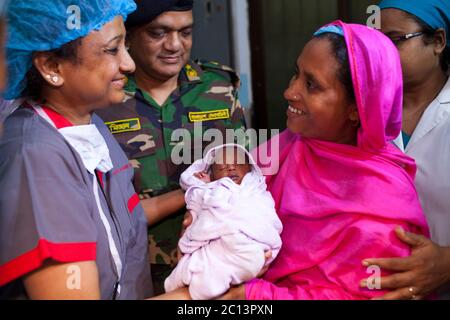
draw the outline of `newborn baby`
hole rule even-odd
[[[238,285],[256,277],[260,271],[276,257],[281,247],[281,237],[282,225],[277,215],[272,197],[266,189],[265,179],[249,153],[242,146],[231,144],[212,149],[202,160],[197,161],[182,174],[180,184],[186,192],[186,202],[194,220],[180,240],[179,247],[184,255],[173,272],[165,281],[165,290],[169,292],[181,287],[188,286],[191,297],[196,300],[212,299],[226,293],[232,285]],[[272,258],[266,262],[265,253],[268,249],[272,251]]]
[[[229,177],[232,181],[239,185],[240,185],[245,175],[252,170],[248,160],[244,158],[244,163],[241,163],[236,159],[230,163],[225,163],[226,159],[222,159],[225,161],[222,163],[213,163],[210,168],[211,175],[207,172],[203,171],[195,173],[194,176],[205,183],[209,183],[220,179],[225,177]],[[222,152],[222,157],[225,157],[225,153]]]

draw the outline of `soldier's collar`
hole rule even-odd
[[[134,77],[133,75],[128,75],[126,78],[126,83],[124,89],[126,95],[130,96],[134,96],[138,88]]]
[[[201,79],[203,72],[203,71],[199,65],[193,61],[189,61],[183,68],[180,73],[179,81],[179,85],[181,86],[185,84],[187,84],[198,83],[202,81]]]
[[[179,86],[186,84],[197,83],[202,81],[202,76],[204,71],[202,69],[198,64],[193,61],[189,61],[183,68],[180,73],[179,78]],[[138,88],[135,79],[133,75],[129,75],[124,89],[125,93],[130,96],[134,96]]]

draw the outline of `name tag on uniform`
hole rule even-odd
[[[202,122],[207,121],[220,120],[229,119],[230,117],[229,109],[221,109],[223,110],[218,110],[202,112],[190,112],[189,114],[189,118],[190,122]]]
[[[104,124],[108,127],[112,134],[116,134],[120,133],[137,131],[141,130],[141,126],[139,118],[131,118],[133,119],[128,119],[115,121],[111,122],[107,122]]]

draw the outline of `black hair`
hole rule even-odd
[[[78,57],[78,49],[82,42],[82,38],[79,38],[68,43],[57,49],[52,50],[48,51],[56,60],[61,61],[69,61],[75,64],[79,63],[80,61]],[[41,92],[44,85],[45,81],[40,73],[34,65],[33,65],[27,73],[26,76],[27,83],[27,87],[25,90],[24,95],[30,97],[34,99],[41,99]]]
[[[418,24],[424,34],[425,34],[424,39],[425,44],[429,45],[430,44],[434,41],[434,36],[436,32],[436,30],[434,29],[422,20],[419,18],[411,14],[407,13],[406,13],[410,18]],[[442,70],[446,73],[449,71],[450,65],[450,48],[448,43],[447,45],[442,54],[441,53],[440,61]]]
[[[352,79],[347,46],[344,37],[340,35],[334,33],[326,32],[313,37],[319,39],[326,39],[330,41],[334,55],[339,64],[338,72],[337,76],[346,89],[348,98],[352,101],[356,101],[354,88]]]

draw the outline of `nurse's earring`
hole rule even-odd
[[[57,76],[54,76],[46,75],[46,78],[50,80],[50,78],[53,83],[57,83],[59,79]]]
[[[46,78],[52,81],[52,82],[56,84],[57,82],[58,84],[59,78],[59,77],[55,75],[54,76],[46,75]]]

